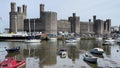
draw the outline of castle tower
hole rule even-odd
[[[96,19],[96,15],[94,15],[93,18],[93,23],[95,23]]]
[[[93,30],[96,34],[97,28],[96,30],[97,26],[96,28],[97,25],[96,20],[96,15],[94,15],[93,18]]]
[[[21,13],[21,7],[17,7],[17,12],[20,13]]]
[[[88,28],[88,33],[91,32],[91,19],[89,19]]]
[[[111,25],[111,19],[106,19],[106,21],[107,25],[106,23],[108,34],[111,33],[111,29],[110,31]]]
[[[96,29],[95,34],[103,34],[104,26],[104,21],[99,19],[95,21],[95,26],[96,24],[95,29]]]
[[[43,12],[42,15],[41,20],[42,18],[42,21],[45,25],[45,33],[49,34],[53,34],[57,35],[57,13],[55,12]]]
[[[77,17],[75,13],[73,13],[73,16],[68,18],[68,19],[71,23],[71,32],[74,33],[80,34],[80,17]]]
[[[40,16],[42,16],[42,14],[44,11],[44,4],[40,4]]]
[[[26,8],[25,6],[24,11],[22,12],[21,8],[22,7],[17,7],[17,12],[16,9],[16,3],[12,2],[11,5],[11,11],[9,12],[10,18],[10,32],[14,32],[15,33],[19,31],[23,31],[24,29],[24,19],[26,18],[26,14],[25,13],[22,13],[24,12],[27,10],[25,10]]]
[[[11,3],[11,12],[16,12],[16,3],[12,2]]]
[[[17,19],[16,18],[16,3],[12,2],[11,3],[11,10],[9,14],[10,15],[9,19],[10,17],[10,32],[16,32],[16,29],[15,31],[16,25],[15,27],[16,24],[15,23]]]
[[[27,6],[25,5],[23,5],[23,12],[25,15],[26,17],[27,13]]]

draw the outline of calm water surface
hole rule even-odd
[[[14,57],[19,60],[26,59],[26,68],[99,68],[97,67],[104,68],[109,68],[109,67],[113,68],[120,67],[120,45],[116,43],[113,45],[108,45],[104,46],[102,45],[102,41],[88,40],[79,40],[81,41],[76,44],[67,44],[62,41],[58,41],[54,42],[50,41],[42,41],[41,44],[37,43],[32,43],[16,42],[0,42],[0,47],[6,47],[10,48],[14,47],[19,46],[21,47],[20,52],[12,53],[7,54],[6,57]],[[105,53],[104,52],[103,56],[97,56],[98,58],[97,64],[93,64],[83,61],[83,56],[85,53],[86,52],[93,48],[96,48],[94,47],[99,47],[104,49]],[[67,49],[67,53],[66,57],[61,57],[61,56],[57,54],[58,50],[62,48],[66,48]]]

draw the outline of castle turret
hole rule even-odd
[[[26,13],[26,6],[23,7],[23,12],[22,11],[21,7],[17,7],[17,11],[16,11],[16,3],[13,2],[11,3],[11,10],[9,14],[10,14],[10,32],[13,32],[16,33],[17,31],[23,31],[24,30],[24,20],[26,18],[26,14],[25,14]],[[24,12],[24,13],[23,12]]]
[[[106,19],[107,26],[106,24],[107,28],[107,30],[110,34],[111,30],[110,31],[111,23],[111,19]]]
[[[12,2],[11,5],[11,12],[16,12],[16,3]]]
[[[17,7],[17,12],[20,13],[21,13],[21,7]]]
[[[91,23],[91,19],[89,19],[89,23]]]
[[[26,16],[27,14],[27,6],[25,5],[23,5],[23,12]]]
[[[93,23],[95,23],[96,19],[96,15],[94,15],[93,18]]]
[[[80,32],[80,17],[77,17],[75,13],[74,12],[72,17],[69,17],[69,20],[71,24],[71,32],[79,34]]]
[[[44,11],[44,4],[40,4],[40,17]]]

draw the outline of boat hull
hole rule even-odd
[[[105,52],[102,50],[100,51],[96,49],[92,49],[89,51],[93,54],[96,54],[101,55]]]
[[[86,61],[92,63],[97,63],[97,58],[85,57],[84,56],[84,61]]]
[[[26,40],[23,42],[30,43],[40,43],[41,40],[39,39],[32,39],[30,40]]]
[[[7,37],[1,36],[0,37],[0,41],[24,41],[24,40],[29,38],[29,36],[19,36],[9,37],[5,36]],[[35,36],[36,39],[40,39],[42,37],[38,35],[39,36]]]

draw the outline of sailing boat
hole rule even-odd
[[[34,34],[32,37],[31,33],[31,29],[30,20],[29,21],[29,29],[30,37],[29,35],[28,39],[27,39],[23,42],[32,43],[40,43],[42,41],[40,39],[36,39]],[[35,31],[35,19],[34,21],[34,33]]]

